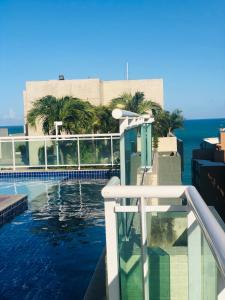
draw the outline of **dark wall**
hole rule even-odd
[[[193,160],[192,165],[192,182],[199,192],[205,201],[207,205],[214,206],[217,211],[225,223],[225,164],[211,166],[204,165],[198,162],[198,160]]]

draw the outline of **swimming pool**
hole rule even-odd
[[[6,224],[0,228],[0,299],[68,299],[82,299],[105,243],[103,199],[101,198],[100,191],[105,184],[103,180],[80,181],[76,180],[61,181],[57,180],[37,180],[28,181],[0,181],[0,194],[28,194],[29,208],[25,213],[13,219],[11,223]]]

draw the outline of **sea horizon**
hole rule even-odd
[[[189,121],[204,120],[222,120],[224,119],[225,121],[225,116],[223,117],[213,118],[209,117],[211,118],[192,118],[194,119],[188,118],[184,118],[184,121]],[[0,128],[13,127],[17,127],[24,126],[24,123],[20,124],[8,124],[0,125]]]

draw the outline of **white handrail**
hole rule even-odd
[[[91,138],[106,137],[110,138],[111,136],[114,137],[120,137],[120,133],[108,133],[104,134],[85,134],[67,135],[58,135],[58,138],[63,139],[63,138],[67,139],[72,138]],[[38,135],[36,136],[12,136],[0,137],[0,141],[3,140],[10,140],[8,141],[15,140],[25,140],[38,139],[42,140],[49,139],[55,139],[57,138],[56,135]]]
[[[186,186],[136,186],[132,185],[128,186],[122,185],[114,187],[107,185],[102,190],[102,196],[105,198],[133,198],[150,197],[155,198],[153,197],[168,198],[178,198],[183,196],[186,188]]]
[[[187,200],[191,207],[200,226],[211,249],[214,255],[214,257],[217,262],[219,268],[225,280],[225,233],[224,231],[204,201],[194,186],[188,186],[185,191],[185,193]]]

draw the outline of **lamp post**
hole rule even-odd
[[[61,122],[63,121],[55,121],[54,123],[55,127],[56,141],[56,149],[57,161],[57,165],[59,165],[59,154],[58,139],[58,128],[60,125],[61,127],[63,123]]]

